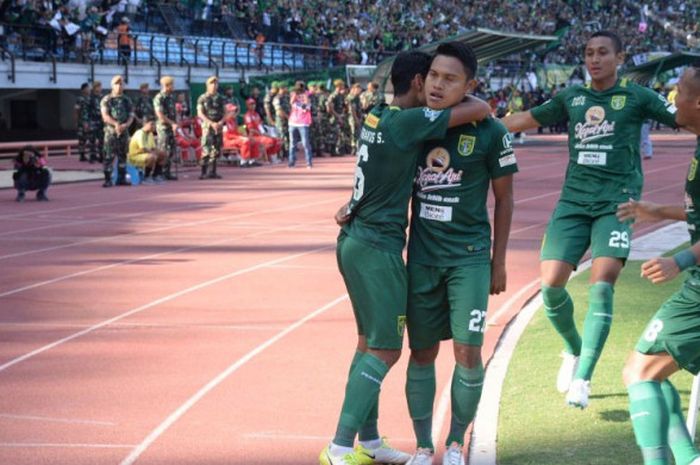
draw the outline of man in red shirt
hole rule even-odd
[[[223,147],[225,151],[235,149],[239,152],[241,159],[241,166],[254,165],[254,159],[259,156],[258,146],[252,143],[251,139],[241,134],[238,127],[237,118],[239,111],[238,107],[234,104],[227,104],[225,108],[226,114],[224,121],[224,128]]]
[[[278,138],[268,136],[263,134],[262,122],[262,118],[256,111],[256,100],[250,97],[246,102],[247,111],[244,116],[244,122],[246,126],[248,136],[252,141],[254,146],[262,146],[262,153],[267,160],[273,163],[278,161],[277,155],[280,151],[282,147],[282,140]]]

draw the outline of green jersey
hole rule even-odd
[[[675,126],[675,106],[667,102],[664,97],[648,89],[623,79],[607,90],[599,92],[587,86],[572,86],[562,91],[550,100],[531,110],[532,116],[543,126],[553,125],[569,119],[569,163],[562,192],[561,199],[577,202],[607,201],[616,202],[627,201],[630,197],[639,199],[643,183],[640,155],[640,131],[644,119],[652,119],[669,126]]]
[[[428,142],[419,160],[415,181],[408,253],[409,261],[425,265],[440,267],[458,266],[479,261],[490,262],[491,230],[487,206],[487,199],[491,180],[518,172],[518,168],[512,145],[512,139],[507,129],[497,120],[490,118],[476,124],[469,124],[450,129],[444,140]]]
[[[700,206],[700,174],[699,170],[700,160],[700,137],[698,137],[698,143],[695,154],[689,168],[685,186],[685,210],[687,217],[687,224],[691,239],[691,246],[700,240],[700,211],[697,206]],[[695,281],[700,281],[700,266],[696,265],[689,269],[689,273]]]
[[[423,141],[443,138],[447,130],[451,110],[438,111],[427,108],[403,109],[383,104],[375,107],[364,121],[360,134],[353,192],[349,207],[352,220],[342,228],[345,233],[357,240],[375,248],[400,253],[405,245],[405,231],[407,224],[407,210],[412,190],[411,186],[418,156],[423,152]]]

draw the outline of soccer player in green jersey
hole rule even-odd
[[[512,179],[517,167],[510,134],[499,120],[489,119],[449,129],[444,139],[427,143],[419,160],[415,181],[408,252],[409,285],[407,323],[411,353],[407,374],[406,393],[418,447],[408,465],[432,465],[434,449],[431,435],[433,406],[436,387],[435,364],[442,339],[452,339],[455,363],[451,387],[452,409],[451,427],[446,441],[447,450],[443,458],[443,465],[465,465],[462,450],[466,429],[473,419],[480,399],[484,376],[481,354],[489,294],[498,294],[506,289],[505,256],[513,209]],[[455,105],[476,87],[477,59],[471,48],[459,42],[447,42],[438,47],[426,79],[426,99],[430,108],[441,109]],[[495,198],[493,256],[487,199],[490,186]]]
[[[666,301],[652,318],[627,361],[623,373],[624,380],[628,390],[630,415],[638,445],[641,449],[645,465],[666,465],[671,463],[668,452],[670,446],[676,465],[700,465],[700,455],[685,426],[678,393],[668,378],[678,370],[684,369],[696,375],[700,372],[700,267],[697,262],[700,255],[700,179],[700,138],[687,175],[685,186],[685,205],[660,205],[632,200],[619,206],[618,217],[622,222],[633,218],[640,221],[654,221],[669,219],[687,221],[692,246],[669,258],[661,257],[652,259],[642,264],[642,275],[654,283],[667,282],[685,270],[689,273],[680,290]],[[677,110],[677,124],[700,136],[700,68],[689,68],[682,76],[678,85]]]
[[[563,362],[557,378],[557,389],[566,395],[566,403],[584,409],[588,404],[590,381],[608,335],[612,321],[614,284],[629,254],[631,235],[630,225],[618,221],[615,215],[617,205],[631,198],[639,199],[642,190],[643,178],[639,151],[641,127],[645,119],[652,119],[669,126],[675,126],[675,108],[657,93],[618,77],[617,68],[624,60],[620,39],[612,32],[600,31],[593,34],[585,46],[585,64],[592,80],[585,86],[576,85],[563,90],[552,99],[529,111],[506,116],[503,121],[510,131],[517,132],[540,126],[550,126],[569,119],[569,162],[561,196],[548,225],[543,241],[541,253],[542,294],[547,316],[564,341]],[[591,284],[589,292],[589,307],[580,337],[573,318],[574,305],[565,287],[570,275],[590,245],[592,253]]]
[[[391,105],[382,104],[375,107],[365,119],[360,132],[354,188],[350,202],[338,212],[344,224],[338,238],[337,251],[338,264],[349,294],[357,324],[358,336],[357,350],[352,362],[345,391],[345,397],[335,436],[329,446],[321,451],[320,465],[361,465],[371,463],[405,463],[411,456],[389,447],[380,437],[377,430],[378,397],[382,380],[400,356],[406,317],[407,273],[401,254],[405,244],[405,231],[408,221],[408,207],[417,160],[427,140],[444,138],[448,128],[483,119],[491,113],[486,103],[471,97],[465,102],[451,109],[435,110],[425,107],[424,78],[430,63],[430,56],[420,52],[404,52],[397,56],[391,69],[391,80],[395,96]],[[353,449],[356,434],[360,441],[357,449]]]

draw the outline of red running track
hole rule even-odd
[[[0,203],[0,445],[0,465],[43,464],[312,464],[334,430],[355,340],[353,317],[335,262],[334,247],[337,230],[331,215],[349,197],[354,159],[320,159],[313,171],[276,166],[244,170],[224,168],[222,181],[197,181],[194,172],[180,181],[161,186],[102,189],[97,182],[56,186],[50,190],[51,203],[13,203],[11,190],[3,191]],[[516,207],[508,257],[508,292],[491,299],[484,357],[489,359],[505,325],[537,289],[539,243],[548,218],[557,199],[567,161],[563,137],[540,137],[516,148],[522,172],[516,177]],[[657,157],[646,163],[646,198],[661,202],[681,202],[683,177],[695,143],[691,136],[655,135]],[[415,447],[403,392],[406,354],[385,381],[380,403],[380,431],[405,450]],[[437,444],[443,443],[448,418],[446,402],[453,361],[448,345],[438,359]]]

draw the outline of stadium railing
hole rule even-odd
[[[0,159],[6,159],[15,157],[20,150],[27,145],[33,145],[43,156],[48,157],[52,155],[56,156],[63,155],[70,156],[77,153],[78,142],[75,138],[71,140],[55,140],[12,142],[4,142],[0,143]]]

